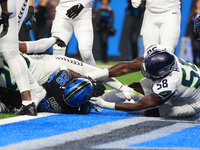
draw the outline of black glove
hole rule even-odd
[[[104,93],[106,88],[105,87],[102,83],[101,81],[91,81],[93,82],[94,92],[93,90],[93,95],[91,96],[96,97],[103,95]]]
[[[67,10],[67,11],[66,15],[70,18],[74,19],[75,17],[79,15],[79,14],[82,10],[84,7],[81,3],[80,3],[76,5]]]
[[[33,6],[29,6],[28,14],[25,20],[26,26],[29,30],[33,29],[35,27],[36,21],[34,11],[34,7]],[[30,24],[27,24],[28,21],[30,21]]]
[[[9,16],[13,13],[9,13],[7,14],[2,12],[2,19],[0,21],[0,27],[2,23],[3,25],[3,29],[1,33],[0,34],[0,38],[7,34],[9,25],[9,20],[8,22]]]
[[[56,42],[54,43],[61,47],[66,47],[66,44],[63,42],[65,41],[63,41],[59,38],[55,36],[53,37],[57,38]]]

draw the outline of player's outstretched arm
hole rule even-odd
[[[121,62],[107,69],[97,70],[99,71],[94,71],[84,74],[87,76],[88,76],[94,80],[100,80],[102,81],[108,78],[109,77],[116,77],[128,74],[129,73],[131,73],[136,72],[141,70],[142,60],[143,62],[143,56],[136,58],[131,61],[127,61]]]
[[[134,103],[113,103],[104,101],[101,97],[96,97],[98,98],[92,97],[90,100],[90,102],[101,107],[105,108],[118,110],[129,111],[131,110],[132,111],[142,110],[153,107],[163,104],[166,101],[164,101],[160,99],[154,94],[153,93],[148,95],[147,95],[142,98],[136,102]]]
[[[108,69],[109,75],[109,77],[116,77],[128,74],[129,73],[131,73],[136,72],[141,70],[141,65],[143,60],[143,56],[139,57],[135,59],[134,59],[131,61],[127,61],[121,62],[113,66]]]
[[[57,39],[55,37],[52,37],[48,38],[43,38],[39,40],[35,41],[29,41],[19,42],[19,50],[23,53],[40,53],[45,51],[49,48],[55,43]]]

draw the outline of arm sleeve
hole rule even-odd
[[[84,7],[90,3],[94,2],[92,1],[94,0],[81,0],[81,2],[80,2]]]

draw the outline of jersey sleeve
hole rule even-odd
[[[169,100],[170,99],[171,99],[176,96],[177,92],[176,87],[176,82],[173,81],[175,80],[170,80],[170,78],[165,78],[161,80],[153,83],[152,90],[155,95],[161,99],[165,101]]]

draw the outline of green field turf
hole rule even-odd
[[[122,84],[127,85],[134,82],[135,81],[140,81],[138,80],[142,79],[143,76],[142,76],[141,72],[138,72],[134,73],[128,74],[124,76],[119,77],[115,78],[118,79]],[[103,68],[107,68],[114,65],[115,64],[119,62],[113,62],[115,61],[111,62],[108,62],[110,63],[104,64],[102,63],[97,61],[97,67]],[[0,119],[8,118],[10,117],[17,116],[11,113],[3,113],[1,114],[0,112]],[[111,90],[112,88],[106,86],[106,90]]]

